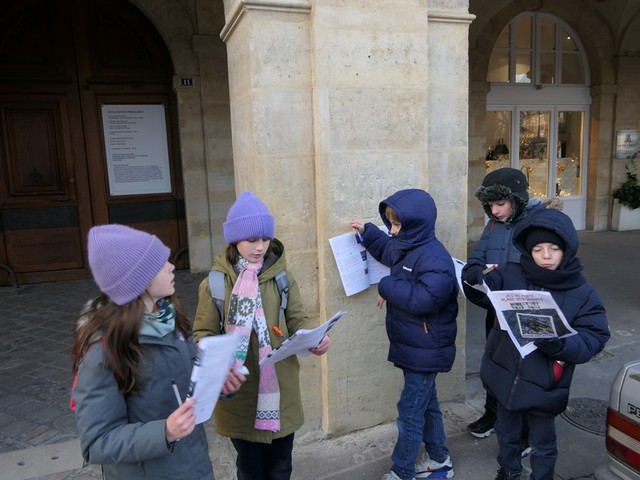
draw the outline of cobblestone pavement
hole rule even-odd
[[[78,313],[87,300],[96,296],[99,292],[93,281],[89,279],[0,288],[0,310],[2,314],[2,334],[0,338],[0,453],[68,440],[77,438],[74,416],[69,407],[70,386],[72,381],[70,351],[74,326]],[[207,274],[193,274],[185,270],[176,272],[177,290],[190,316],[194,314],[197,300],[197,288],[200,281]]]

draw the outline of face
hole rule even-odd
[[[511,201],[506,199],[501,200],[488,202],[492,214],[495,218],[501,222],[505,222],[509,217],[511,213],[512,205]]]
[[[267,251],[270,244],[270,239],[266,238],[258,238],[256,239],[251,239],[240,241],[236,244],[238,251],[242,257],[251,263],[257,263],[262,261]]]
[[[385,215],[387,219],[390,223],[390,228],[389,232],[391,236],[397,236],[401,229],[401,223],[396,216],[394,211],[387,207],[386,212],[385,210]]]
[[[532,248],[531,254],[533,259],[537,265],[545,269],[556,270],[559,266],[564,256],[563,250],[557,244],[546,242],[537,244]]]
[[[146,290],[154,305],[160,299],[171,295],[175,293],[175,287],[174,274],[175,266],[167,261],[163,267],[153,280]]]

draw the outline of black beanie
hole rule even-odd
[[[529,254],[535,246],[540,243],[552,243],[560,247],[564,252],[566,249],[566,245],[564,240],[554,231],[544,228],[531,228],[526,234],[524,241],[524,246]]]
[[[481,186],[476,192],[476,197],[483,203],[505,199],[510,199],[511,196],[515,196],[522,200],[526,205],[529,199],[527,190],[528,186],[527,178],[523,172],[514,168],[505,167],[493,171],[487,174],[484,178]]]
[[[507,222],[508,223],[514,218],[518,217],[521,211],[523,211],[529,199],[527,178],[520,170],[513,168],[505,167],[493,171],[487,174],[484,178],[481,186],[476,190],[475,195],[477,199],[481,202],[485,211],[489,217],[492,217],[490,204],[488,203],[503,200],[510,200],[513,206],[511,215]]]

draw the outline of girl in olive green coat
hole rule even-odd
[[[294,433],[304,422],[299,381],[299,363],[295,354],[268,367],[258,363],[300,328],[313,328],[305,312],[298,286],[291,273],[287,272],[290,286],[284,322],[279,321],[281,299],[275,276],[287,268],[283,244],[275,238],[275,221],[268,209],[253,193],[246,192],[240,195],[230,210],[223,226],[225,240],[229,245],[216,257],[212,270],[223,271],[225,280],[225,304],[224,325],[220,325],[220,315],[213,301],[208,277],[200,284],[198,305],[194,323],[194,334],[197,340],[206,336],[234,332],[240,334],[242,341],[236,355],[235,368],[246,367],[249,372],[246,381],[235,395],[215,404],[215,428],[219,434],[230,438],[238,454],[236,460],[238,480],[287,480],[291,477]],[[326,337],[311,352],[319,356],[329,349],[330,339]]]

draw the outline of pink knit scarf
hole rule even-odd
[[[262,263],[250,263],[241,257],[236,266],[240,273],[231,293],[228,316],[228,333],[237,332],[241,337],[241,342],[236,354],[235,367],[240,367],[246,360],[252,328],[256,332],[259,343],[259,360],[265,358],[272,350],[269,333],[260,293],[257,273],[262,268]],[[260,366],[257,408],[254,427],[258,430],[265,430],[275,432],[280,431],[280,396],[279,385],[274,365]]]

